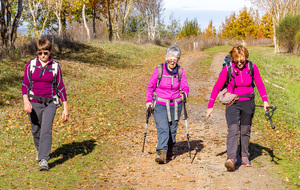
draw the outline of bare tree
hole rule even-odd
[[[299,13],[300,9],[300,0],[251,0],[252,4],[253,4],[264,10],[270,14],[272,18],[274,35],[273,39],[274,41],[275,48],[275,52],[279,52],[280,51],[278,43],[276,36],[276,28],[281,20],[287,15],[290,14],[294,14]]]
[[[145,20],[147,26],[148,34],[148,40],[152,40],[151,41],[155,40],[156,32],[156,22],[160,17],[163,11],[163,0],[137,0],[136,6],[139,13],[142,15]]]
[[[17,37],[17,30],[21,16],[23,8],[22,6],[23,2],[22,0],[18,0],[18,5],[17,12],[12,23],[12,18],[13,14],[12,9],[12,3],[14,2],[7,0],[1,0],[0,20],[1,32],[2,46],[6,48],[7,47],[13,47],[13,45]]]
[[[85,2],[84,4],[83,2],[82,13],[82,17],[84,24],[85,29],[86,29],[88,41],[90,41],[90,31],[87,25],[86,16],[85,12],[86,6]]]

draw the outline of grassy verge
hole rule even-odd
[[[62,108],[58,108],[53,127],[53,143],[51,157],[49,164],[52,169],[48,172],[38,172],[38,164],[34,161],[36,156],[30,130],[29,118],[23,110],[21,95],[21,86],[25,64],[30,58],[13,62],[1,60],[0,67],[5,69],[0,74],[1,101],[0,106],[1,117],[0,124],[0,189],[55,189],[84,189],[92,186],[99,188],[106,182],[110,174],[108,169],[122,156],[120,150],[124,145],[118,144],[116,136],[126,132],[127,128],[132,126],[136,114],[143,114],[146,84],[143,77],[151,78],[143,75],[146,64],[151,63],[153,70],[163,57],[165,48],[149,45],[141,46],[126,44],[109,44],[91,43],[82,45],[76,49],[68,49],[53,58],[58,60],[63,71],[64,82],[66,86],[69,102],[70,121],[64,123],[61,119]],[[134,98],[138,104],[130,103]]]
[[[300,62],[299,57],[288,54],[275,54],[273,48],[264,46],[259,47],[249,47],[250,55],[249,60],[250,60],[259,66],[260,73],[266,87],[267,92],[270,105],[276,105],[278,109],[275,112],[273,119],[273,123],[276,127],[276,129],[272,130],[269,123],[264,119],[264,112],[262,108],[257,108],[253,122],[253,126],[260,130],[258,143],[263,147],[267,147],[267,149],[261,150],[268,154],[273,153],[272,161],[274,165],[278,165],[275,168],[276,172],[283,176],[284,180],[289,183],[298,186],[300,185],[300,177],[299,173],[300,169],[300,143],[299,139],[300,135],[299,120],[300,103],[299,99],[300,89]],[[212,56],[219,52],[229,52],[232,47],[223,46],[206,49],[205,52]],[[256,104],[262,105],[262,101],[256,89]],[[273,152],[266,152],[269,150],[273,150]],[[282,87],[285,89],[278,88],[278,86]]]

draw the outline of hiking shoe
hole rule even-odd
[[[166,158],[168,160],[172,160],[173,154],[173,147],[168,147]]]
[[[39,163],[39,170],[42,171],[48,171],[49,169],[48,162],[44,159],[42,159]]]
[[[159,150],[155,159],[156,162],[160,164],[165,164],[166,162],[166,152],[165,154],[164,150]]]
[[[242,166],[247,167],[251,167],[251,163],[248,158],[249,157],[242,157]]]
[[[233,159],[228,159],[225,164],[225,166],[227,169],[227,171],[234,171],[234,164],[235,166],[234,161]]]

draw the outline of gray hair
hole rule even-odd
[[[181,55],[181,51],[180,48],[176,45],[171,45],[171,46],[167,48],[166,52],[166,56],[171,56],[178,57],[178,59]]]

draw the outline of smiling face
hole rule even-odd
[[[180,58],[173,56],[166,56],[167,66],[169,70],[173,70],[176,66]]]
[[[233,62],[235,63],[236,67],[239,67],[237,68],[241,69],[245,66],[246,60],[245,56],[241,55],[242,56],[238,56],[233,58]]]

